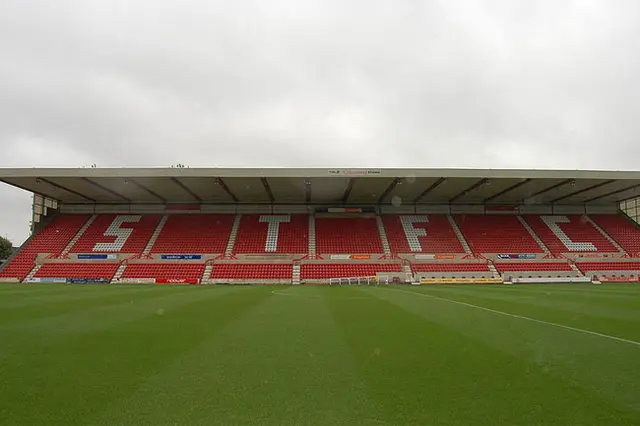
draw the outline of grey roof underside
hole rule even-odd
[[[214,169],[198,168],[49,168],[5,168],[0,170],[0,181],[19,188],[67,203],[197,203],[220,204],[242,203],[255,204],[316,204],[359,205],[382,204],[502,204],[509,205],[530,204],[609,204],[640,196],[640,172],[628,171],[485,170],[477,169],[387,169],[335,168],[328,169],[278,168],[255,169],[245,168]]]

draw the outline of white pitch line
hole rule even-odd
[[[497,314],[530,321],[582,333],[601,337],[638,346],[640,346],[640,342],[609,335],[588,330],[581,329],[565,325],[541,320],[509,313],[488,308],[473,304],[450,299],[440,297],[406,290],[396,289],[396,291],[439,300],[457,304],[482,310]]]

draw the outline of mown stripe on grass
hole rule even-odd
[[[139,292],[137,288],[123,289],[129,297],[122,300],[122,303],[114,305],[97,306],[90,310],[75,312],[64,312],[44,318],[34,317],[16,324],[0,325],[0,331],[16,331],[49,337],[58,337],[54,335],[74,334],[88,332],[101,328],[103,324],[108,327],[119,321],[127,321],[145,316],[153,315],[157,309],[162,309],[187,303],[191,303],[204,295],[224,294],[231,292],[238,291],[238,288],[228,287],[213,287],[200,289],[193,287],[179,287],[155,287],[151,292]],[[32,311],[37,311],[38,307],[30,307]]]
[[[640,392],[640,372],[637,367],[638,347],[632,344],[552,326],[546,324],[503,315],[441,299],[442,293],[437,293],[437,298],[424,297],[420,294],[431,294],[431,289],[384,289],[379,295],[408,311],[491,346],[498,351],[526,360],[530,363],[539,367],[545,374],[557,377],[575,385],[625,411],[640,425],[640,402],[637,397]],[[567,396],[551,393],[558,404],[564,404]],[[591,408],[591,402],[576,402],[588,412]],[[479,292],[483,292],[482,288],[475,288]]]
[[[491,424],[604,424],[628,418],[633,413],[626,412],[570,383],[545,374],[542,367],[522,358],[507,354],[481,341],[471,338],[446,324],[433,321],[427,316],[417,315],[386,299],[393,290],[366,287],[357,289],[344,289],[348,292],[370,295],[372,300],[365,303],[346,303],[336,295],[329,303],[359,364],[360,375],[369,384],[369,391],[375,398],[388,424]],[[549,390],[556,395],[563,395],[565,403],[550,405]],[[584,406],[589,406],[589,412],[584,412]]]
[[[620,321],[629,325],[635,323],[635,329],[640,321],[640,316],[636,314],[640,311],[640,299],[628,296],[617,300],[613,300],[599,296],[585,295],[576,290],[573,294],[557,293],[551,291],[523,292],[516,289],[512,290],[508,287],[494,288],[484,288],[482,292],[470,286],[460,287],[451,286],[439,292],[430,291],[434,294],[440,294],[444,297],[459,299],[461,297],[485,302],[507,305],[516,305],[536,309],[548,309],[551,315],[558,310],[571,314],[572,321],[583,316],[603,318],[612,322]]]
[[[268,297],[268,292],[251,289],[196,289],[175,305],[166,300],[162,311],[149,311],[150,304],[141,311],[134,308],[119,312],[125,318],[113,316],[114,312],[110,310],[111,324],[104,318],[100,326],[81,334],[72,333],[73,337],[50,342],[43,351],[21,350],[20,355],[4,361],[0,367],[0,416],[6,424],[89,424],[88,419],[100,412],[113,400],[127,399],[148,378],[161,372],[177,358],[190,351],[227,324],[241,318],[245,313]],[[74,322],[85,320],[81,315],[67,317],[68,326],[72,327]],[[70,337],[69,333],[58,336]]]
[[[30,304],[17,307],[2,307],[0,315],[0,326],[20,321],[33,320],[40,318],[52,318],[58,315],[66,315],[73,314],[78,311],[91,311],[95,309],[124,303],[128,303],[132,300],[148,300],[167,296],[161,291],[155,291],[151,287],[143,288],[114,289],[105,286],[96,289],[90,293],[76,293],[73,288],[66,298],[59,296],[54,300],[38,299]],[[179,293],[181,289],[173,289],[172,294]],[[185,287],[182,291],[189,291]]]
[[[520,315],[497,310],[473,304],[432,295],[398,289],[397,291],[424,297],[434,298],[438,300],[445,301],[462,305],[469,307],[486,311],[496,314],[508,316],[514,318],[530,321],[546,325],[560,328],[572,331],[591,335],[633,345],[640,347],[640,342],[626,339],[610,335],[573,327]],[[567,307],[563,310],[571,310],[571,307]]]
[[[496,292],[487,287],[479,288],[471,286],[458,287],[454,286],[448,286],[444,288],[436,288],[430,287],[412,288],[411,291],[423,292],[454,300],[478,305],[502,311],[535,318],[541,320],[593,331],[635,341],[640,341],[640,334],[639,319],[640,309],[620,308],[611,307],[606,299],[598,303],[592,304],[589,309],[584,308],[573,300],[564,298],[560,299],[555,298],[553,294],[545,297],[525,299],[519,297],[509,298],[496,298],[492,297]],[[640,306],[640,300],[636,300],[636,303]]]
[[[513,298],[515,294],[523,297],[538,298],[551,296],[555,299],[580,301],[586,303],[595,303],[599,304],[604,303],[614,306],[637,308],[638,304],[638,300],[635,296],[640,296],[640,286],[635,293],[623,294],[599,291],[590,291],[587,287],[582,285],[571,288],[567,290],[565,286],[552,285],[535,284],[531,285],[505,285],[487,286],[485,291],[491,293],[496,296],[503,296],[507,298]]]
[[[141,385],[133,397],[111,404],[94,424],[194,424],[327,425],[376,424],[377,409],[366,393],[366,387],[359,381],[350,352],[325,305],[323,289],[311,288],[278,289],[291,297],[274,294],[268,289],[270,297],[208,338]]]
[[[24,301],[34,297],[46,297],[50,296],[63,295],[68,293],[70,285],[62,284],[0,284],[0,303],[10,300],[20,300],[20,296],[25,295],[30,297]],[[89,292],[97,286],[82,285],[84,286],[75,286],[80,291]]]

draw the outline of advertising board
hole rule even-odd
[[[69,278],[65,281],[70,284],[107,284],[111,281],[105,278]]]
[[[202,259],[202,255],[200,254],[165,254],[161,255],[161,260],[198,260]]]
[[[504,282],[502,278],[421,278],[420,281],[423,284],[477,284],[502,283]]]
[[[155,279],[155,283],[160,284],[197,284],[199,280],[193,279],[169,279],[157,278],[159,279]]]
[[[454,259],[457,257],[453,254],[436,254],[435,257],[435,259],[441,260],[443,259],[447,259],[452,260],[450,259]]]
[[[33,277],[35,278],[28,278],[24,280],[24,282],[31,283],[66,283],[68,279],[64,278],[60,278],[38,277],[39,278]]]
[[[591,282],[591,278],[587,277],[539,277],[537,278],[512,278],[511,282],[515,284],[520,283],[524,284],[527,283],[586,283]]]
[[[535,259],[537,255],[533,254],[497,254],[496,258],[503,259]]]
[[[417,260],[431,260],[435,259],[435,254],[417,254],[413,257]]]

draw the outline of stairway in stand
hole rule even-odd
[[[301,272],[300,262],[296,260],[293,264],[292,275],[292,284],[295,285],[299,285],[301,282],[300,274]]]
[[[450,214],[446,216],[448,220],[463,248],[467,254],[472,254],[470,247],[467,242],[459,228],[453,217]]]
[[[376,215],[376,220],[378,231],[382,244],[383,250],[385,255],[391,255],[391,252],[388,240],[382,219],[380,215]]]
[[[501,275],[493,263],[494,262],[488,262],[488,266],[489,270],[493,273],[494,278],[500,278],[501,276]]]
[[[87,221],[78,231],[76,234],[63,250],[60,254],[60,257],[66,257],[76,243],[82,236],[95,220],[99,216],[94,213]]]
[[[592,224],[612,245],[622,253],[627,254],[628,254],[603,228],[588,216],[585,215],[586,220]]]
[[[42,264],[36,264],[27,275],[24,280],[26,282],[27,282],[31,279],[32,279],[42,266]],[[49,278],[55,278],[53,277],[46,277]]]
[[[122,261],[119,266],[111,281],[111,283],[117,283],[120,279],[122,276],[127,266],[127,262],[126,261]]]
[[[316,258],[316,236],[315,217],[313,214],[309,214],[309,223],[308,230],[309,228],[308,243],[308,254],[310,258]]]
[[[537,243],[543,251],[543,252],[548,255],[552,253],[551,252],[548,248],[538,236],[531,227],[521,215],[517,215],[518,220],[520,221],[523,226]]]
[[[229,237],[225,252],[225,256],[232,256],[234,248],[242,215],[240,214],[236,214]]]
[[[163,215],[147,244],[145,248],[142,253],[143,257],[148,257],[158,237],[162,231],[166,222],[168,218],[168,215]]]
[[[208,261],[205,266],[205,268],[202,276],[200,282],[202,284],[209,284],[211,281],[211,275],[213,271],[213,263],[212,261]]]

